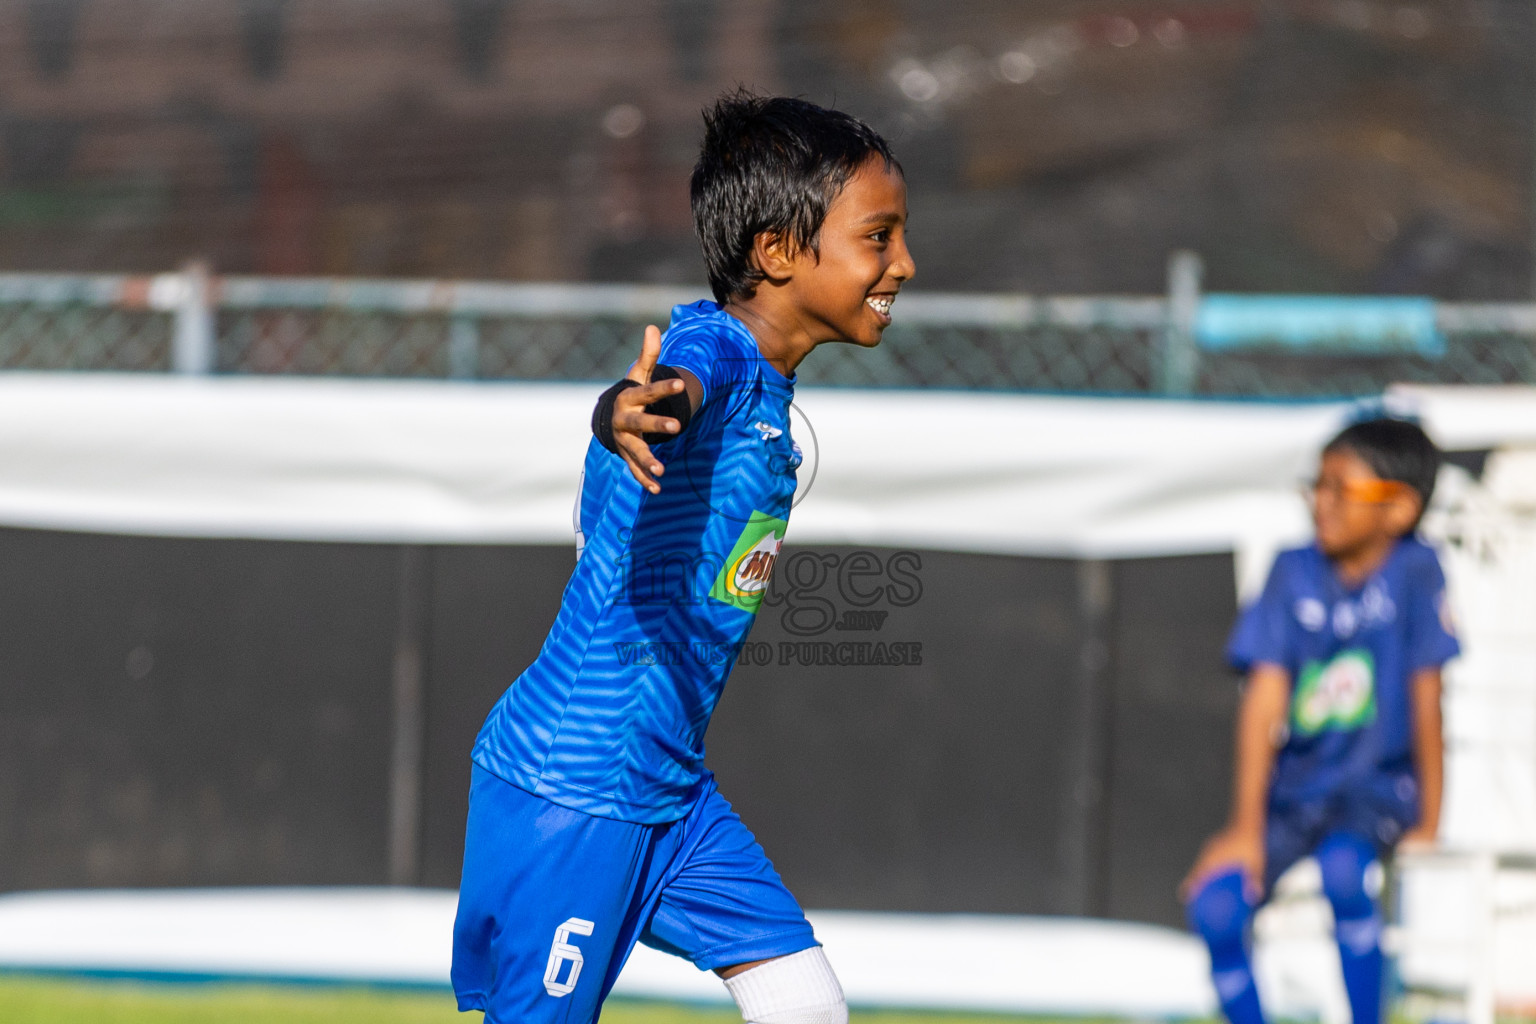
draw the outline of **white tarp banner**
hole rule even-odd
[[[426,542],[569,543],[573,503],[596,385],[517,384],[13,373],[0,376],[0,524],[152,535]],[[798,394],[792,430],[808,457],[792,534],[796,542],[890,544],[973,551],[1111,556],[1230,550],[1252,537],[1305,531],[1293,485],[1308,470],[1317,446],[1346,414],[1343,406],[1073,398],[947,392],[806,390]],[[1455,415],[1490,418],[1489,406],[1477,401]],[[1530,435],[1536,438],[1536,403],[1526,403]],[[1488,429],[1496,435],[1513,417],[1505,414]]]
[[[148,535],[438,543],[572,543],[571,516],[597,385],[10,373],[0,376],[0,525]],[[1318,447],[1350,415],[1349,405],[1114,399],[932,391],[859,391],[805,388],[798,393],[791,430],[807,456],[790,536],[795,543],[873,544],[964,551],[1107,558],[1236,551],[1241,591],[1252,593],[1278,546],[1304,539],[1309,526],[1295,485],[1312,470]],[[1445,448],[1477,448],[1536,441],[1536,388],[1403,390]]]

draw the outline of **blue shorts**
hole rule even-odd
[[[1365,840],[1375,848],[1378,858],[1388,857],[1402,835],[1417,822],[1419,811],[1417,786],[1410,774],[1402,773],[1373,779],[1371,784],[1321,801],[1270,803],[1265,832],[1266,858],[1264,892],[1269,895],[1280,875],[1301,859],[1312,854],[1327,836],[1339,832],[1349,833]]]
[[[685,819],[665,824],[646,825],[590,816],[525,792],[476,765],[473,769],[464,865],[455,924],[451,977],[460,1010],[483,1009],[487,1024],[533,1024],[537,1022],[592,1023],[636,941],[690,960],[702,970],[788,955],[817,945],[811,927],[754,838],[708,777]]]

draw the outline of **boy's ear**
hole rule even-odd
[[[1418,493],[1410,487],[1402,486],[1389,501],[1387,507],[1388,525],[1393,534],[1400,536],[1405,535],[1412,531],[1423,510],[1423,502]]]
[[[779,282],[786,281],[792,276],[796,251],[792,241],[786,235],[765,231],[758,233],[754,239],[753,250],[753,258],[758,268],[769,281]]]

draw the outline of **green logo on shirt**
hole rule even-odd
[[[787,526],[787,521],[754,510],[709,592],[711,598],[755,614],[765,595]]]
[[[1374,659],[1368,649],[1352,648],[1340,652],[1328,662],[1310,661],[1303,666],[1294,692],[1292,717],[1296,733],[1303,736],[1313,736],[1328,729],[1359,730],[1376,719],[1377,708],[1374,680]]]

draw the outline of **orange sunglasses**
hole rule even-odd
[[[1302,494],[1310,503],[1315,503],[1320,493],[1337,500],[1366,504],[1382,504],[1392,501],[1411,489],[1408,484],[1398,481],[1373,478],[1336,481],[1311,480],[1301,483]]]

